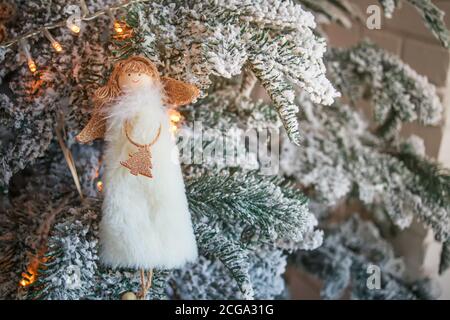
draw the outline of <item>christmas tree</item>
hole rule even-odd
[[[187,196],[200,258],[180,269],[156,269],[147,299],[263,299],[290,298],[283,275],[289,264],[323,279],[323,298],[339,298],[349,286],[353,299],[408,299],[433,298],[430,281],[409,282],[402,276],[403,263],[386,239],[390,232],[401,232],[415,219],[433,229],[437,240],[445,243],[441,259],[442,272],[450,265],[450,173],[424,155],[422,143],[416,136],[404,139],[398,134],[403,123],[417,121],[426,126],[439,123],[443,110],[434,86],[399,59],[366,41],[351,49],[327,49],[325,35],[316,21],[336,21],[345,25],[358,14],[347,0],[162,1],[73,1],[33,1],[1,1],[6,38],[0,45],[1,196],[0,215],[0,297],[11,299],[121,299],[140,291],[139,271],[131,268],[108,268],[99,261],[99,227],[103,186],[102,140],[83,146],[74,139],[90,118],[95,90],[104,84],[117,61],[139,55],[151,60],[163,75],[193,84],[201,90],[196,102],[169,112],[174,134],[180,149]],[[407,0],[419,10],[428,28],[447,48],[448,36],[442,13],[428,0]],[[381,289],[373,291],[366,288],[367,267],[374,264],[382,269]],[[345,221],[333,221],[338,204],[356,202],[361,210]],[[360,113],[358,104],[364,98],[373,106],[374,126]],[[387,18],[402,2],[380,0]],[[270,99],[262,100],[252,94],[256,86],[263,88]]]

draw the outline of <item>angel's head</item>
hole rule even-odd
[[[98,89],[95,93],[95,98],[98,104],[102,104],[112,100],[124,93],[148,87],[160,84],[160,77],[157,68],[151,61],[146,58],[138,56],[135,56],[116,63],[113,71],[105,86]]]
[[[161,90],[165,105],[175,107],[188,104],[195,100],[200,94],[199,89],[195,86],[182,81],[173,79],[169,77],[160,77],[159,73],[155,65],[147,58],[138,56],[134,56],[122,61],[117,62],[106,84],[95,91],[95,102],[96,106],[101,107],[111,102],[116,98],[127,92],[130,93],[144,88],[159,87]]]

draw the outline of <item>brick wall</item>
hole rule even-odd
[[[444,49],[423,23],[415,8],[405,3],[401,9],[396,11],[392,19],[383,19],[381,30],[370,30],[363,24],[355,22],[351,29],[346,29],[335,24],[328,25],[324,27],[329,37],[330,45],[336,47],[346,47],[354,45],[363,38],[368,38],[380,46],[397,55],[419,73],[428,77],[431,82],[436,86],[445,108],[444,120],[440,126],[432,127],[424,127],[414,123],[405,125],[402,134],[409,135],[413,133],[424,138],[427,154],[450,168],[450,83],[449,79],[450,63],[450,50]],[[428,276],[438,279],[442,290],[441,299],[450,299],[450,271],[439,278],[438,273],[438,264],[441,247],[439,243],[435,242],[431,230],[425,228],[419,223],[414,223],[412,227],[393,240],[398,254],[404,256],[407,264],[407,276],[412,279]],[[447,13],[446,22],[450,27],[450,0],[435,0],[435,4]],[[368,5],[378,4],[378,0],[352,0],[361,7],[362,12],[366,12]]]

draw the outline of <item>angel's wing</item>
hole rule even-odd
[[[185,105],[190,103],[198,97],[200,93],[199,89],[195,86],[191,84],[185,83],[185,82],[168,77],[161,77],[161,81],[163,85],[165,91],[166,97],[166,103],[170,105],[175,107]]]
[[[82,144],[88,143],[96,139],[100,138],[104,138],[105,133],[106,129],[106,121],[104,117],[99,110],[94,110],[92,117],[87,124],[82,130],[76,137],[76,140],[80,143],[84,143]]]
[[[161,77],[161,81],[163,85],[166,97],[166,103],[171,106],[180,106],[188,104],[195,100],[199,95],[199,90],[196,86],[168,77]],[[80,143],[88,143],[99,138],[104,138],[106,127],[106,120],[101,111],[101,106],[93,111],[93,115],[87,124],[80,133],[76,136],[76,140]]]

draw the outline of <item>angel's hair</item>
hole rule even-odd
[[[122,91],[121,91],[118,83],[118,79],[120,75],[124,72],[143,73],[149,75],[155,79],[159,82],[160,80],[159,74],[155,65],[148,59],[144,57],[139,56],[136,56],[117,62],[106,84],[96,90],[94,96],[96,106],[102,106],[110,102],[116,98],[121,95]]]

